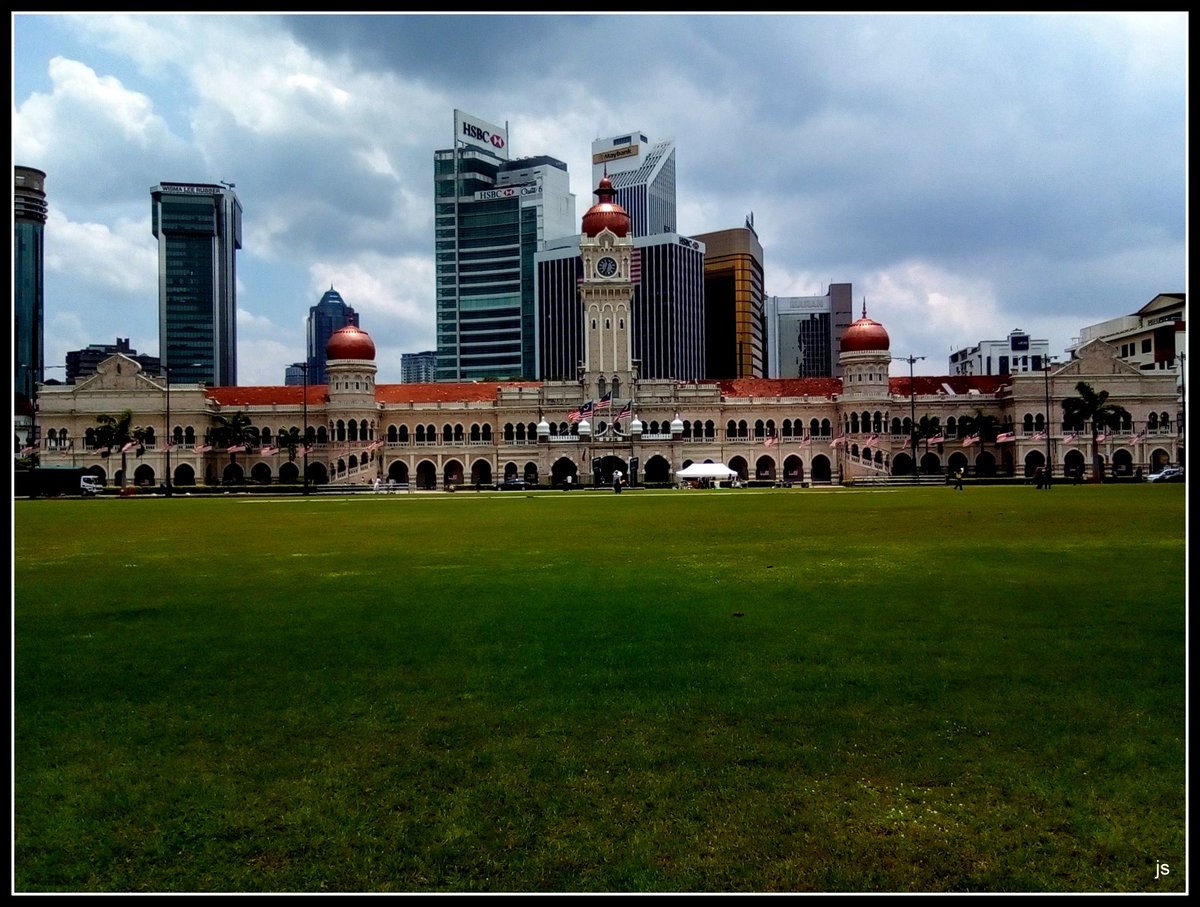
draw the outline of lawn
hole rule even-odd
[[[1180,892],[1185,890],[1185,501],[1183,485],[1028,487],[766,490],[478,493],[337,497],[54,500],[14,502],[14,890],[22,892]]]

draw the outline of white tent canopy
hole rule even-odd
[[[737,471],[719,463],[694,463],[676,472],[676,477],[682,479],[698,479],[707,478],[727,480],[738,477]]]

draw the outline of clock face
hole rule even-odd
[[[616,260],[611,257],[606,256],[599,259],[597,263],[597,272],[604,277],[611,277],[616,274],[618,266]]]

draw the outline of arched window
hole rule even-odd
[[[1147,421],[1147,429],[1151,431],[1156,431],[1158,427],[1158,415],[1153,411],[1149,413]]]
[[[735,420],[728,420],[726,428],[726,437],[731,439],[737,437],[737,426]]]
[[[614,376],[612,383],[612,394],[614,401],[620,394],[620,382],[619,378]],[[623,327],[623,321],[622,324]]]
[[[1034,418],[1032,414],[1026,413],[1023,418],[1023,431],[1027,434],[1031,433],[1034,429]]]
[[[442,442],[446,444],[452,443],[454,439],[454,428],[449,424],[444,424],[442,432]]]

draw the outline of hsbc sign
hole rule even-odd
[[[518,186],[512,186],[489,190],[483,190],[476,193],[473,198],[477,201],[493,200],[511,198],[530,199],[536,197],[540,197],[542,189],[539,184],[529,184]]]
[[[455,109],[455,141],[483,148],[504,159],[508,160],[508,138],[506,129],[468,115]]]

